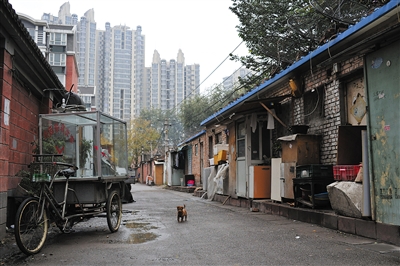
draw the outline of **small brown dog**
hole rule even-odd
[[[184,205],[182,206],[177,206],[177,218],[178,222],[182,222],[187,220],[187,212],[185,207],[187,206]]]

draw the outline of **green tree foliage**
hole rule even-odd
[[[131,121],[128,130],[128,137],[127,135],[129,161],[135,163],[133,164],[137,164],[140,162],[140,158],[142,154],[142,150],[145,154],[149,154],[152,152],[150,148],[154,147],[160,137],[160,133],[156,129],[151,127],[151,122],[140,118],[138,118]]]
[[[274,0],[232,0],[231,11],[239,18],[239,25],[237,25],[238,34],[246,44],[250,54],[246,56],[231,55],[232,60],[240,61],[245,67],[259,73],[248,83],[256,84],[263,80],[271,77],[313,50],[331,39],[336,37],[338,33],[345,30],[348,26],[357,22],[362,16],[366,16],[375,8],[387,2],[387,0],[373,1],[345,0],[338,1],[330,0],[294,0],[290,1]]]
[[[143,119],[144,120],[150,121],[150,126],[155,129],[158,131],[156,132],[162,132],[164,127],[165,120],[170,117],[170,112],[166,111],[162,111],[161,109],[145,109],[141,111],[139,118]]]
[[[239,35],[245,42],[250,54],[248,56],[240,57],[232,55],[232,59],[241,61],[247,68],[259,73],[264,77],[268,77],[292,64],[298,57],[303,55],[314,49],[318,43],[318,37],[327,27],[327,23],[323,24],[317,23],[323,16],[316,12],[310,5],[308,0],[280,1],[282,0],[233,0],[233,4],[230,8],[233,13],[237,15],[240,23],[237,27]]]
[[[190,137],[191,135],[195,134],[201,130],[200,123],[207,117],[212,114],[210,106],[210,99],[206,97],[198,95],[196,95],[188,99],[187,99],[180,105],[179,118],[182,124],[186,137]]]
[[[161,152],[165,150],[165,146],[169,146],[176,147],[179,143],[183,141],[185,136],[182,127],[181,122],[177,116],[175,110],[166,110],[166,111],[159,109],[149,109],[147,110],[142,110],[139,117],[145,120],[150,121],[150,126],[160,133],[160,137],[155,145],[155,149],[153,144],[154,151]]]
[[[197,133],[202,130],[200,123],[220,109],[224,107],[245,93],[246,89],[242,86],[235,87],[231,90],[226,90],[221,86],[216,86],[206,91],[205,95],[196,95],[190,98],[185,100],[180,106],[179,114],[179,118],[182,124],[183,129],[185,132],[185,137],[187,138]]]

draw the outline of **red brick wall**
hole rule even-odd
[[[66,80],[65,87],[68,91],[70,89],[72,85],[74,85],[73,90],[73,92],[77,93],[78,87],[78,77],[77,66],[75,63],[75,55],[67,55],[66,70]]]
[[[206,135],[204,134],[195,139],[189,144],[192,145],[192,173],[195,177],[195,182],[196,186],[200,186],[202,182],[201,177],[201,154],[201,150],[200,148],[202,144],[203,146],[203,168],[208,167],[209,167],[209,162],[207,154],[208,148],[206,151],[206,145],[208,146],[206,143]],[[197,155],[196,152],[196,144],[197,146]]]
[[[9,141],[10,125],[5,125],[5,104],[6,100],[11,101],[11,94],[12,78],[11,74],[12,64],[11,56],[2,49],[0,52],[0,101],[1,99],[0,108],[1,121],[0,128],[0,193],[8,190],[10,181],[8,177],[9,169],[9,165],[8,161],[10,156],[9,149]]]
[[[8,190],[16,187],[21,178],[15,175],[22,170],[28,170],[27,166],[32,160],[32,154],[38,139],[38,124],[39,113],[48,113],[51,107],[51,102],[48,100],[40,100],[29,91],[29,85],[23,85],[16,79],[12,76],[12,62],[11,55],[3,49],[0,53],[1,54],[0,63],[2,67],[1,71],[0,82],[1,116],[0,135],[0,192],[4,192]],[[5,123],[5,101],[9,101],[10,108],[9,115],[8,124]]]

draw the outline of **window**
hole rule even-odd
[[[66,51],[66,47],[64,46],[51,46],[50,49],[51,52],[54,53],[65,53]]]
[[[33,28],[27,28],[27,29],[29,33],[33,40],[34,38],[35,40],[35,29]]]
[[[257,125],[255,132],[251,131],[251,160],[260,160],[260,153],[261,155],[260,148],[260,135],[259,137],[260,129],[260,125]]]
[[[239,122],[237,125],[236,132],[237,130],[237,156],[240,157],[245,157],[245,138],[246,134],[245,123],[243,122]]]
[[[53,66],[65,66],[66,64],[66,55],[64,54],[59,54],[51,53],[49,56],[49,64]]]
[[[50,33],[50,44],[53,45],[66,45],[67,41],[67,34],[59,33]]]
[[[208,144],[209,142],[209,158],[213,158],[214,154],[213,153],[213,138],[211,135],[209,138]]]
[[[218,132],[215,136],[215,144],[222,144],[222,133],[220,132],[219,134]]]

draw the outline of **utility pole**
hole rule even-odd
[[[169,127],[168,118],[165,119],[164,129],[165,139],[164,143],[165,147],[165,154],[167,154],[169,145],[169,139],[168,135]]]
[[[168,151],[169,141],[168,133],[169,129],[169,125],[168,118],[165,119],[164,128],[164,140],[165,150],[164,154],[165,158],[164,163],[164,170],[163,183],[169,185],[169,183],[172,173],[169,171],[172,171],[169,153]]]

